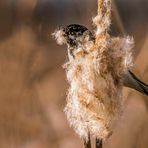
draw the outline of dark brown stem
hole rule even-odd
[[[100,139],[96,138],[96,148],[102,148],[102,139]]]
[[[85,139],[84,142],[84,147],[87,148],[91,148],[91,143],[90,134],[89,134],[87,142]]]

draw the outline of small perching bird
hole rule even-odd
[[[93,24],[97,27],[93,34],[84,26],[76,24],[69,25],[58,30],[54,34],[56,39],[59,44],[67,44],[68,48],[68,53],[69,61],[65,65],[66,72],[68,81],[70,85],[68,92],[67,100],[67,104],[65,108],[65,112],[70,125],[74,128],[75,132],[79,134],[79,136],[85,140],[86,144],[90,145],[89,142],[90,138],[88,137],[91,135],[101,140],[95,144],[103,145],[99,142],[109,137],[112,133],[112,123],[118,118],[122,111],[122,88],[124,85],[135,89],[148,95],[148,87],[142,82],[138,80],[130,70],[133,64],[132,55],[132,49],[134,46],[133,38],[128,36],[123,38],[117,37],[113,37],[109,35],[108,31],[110,27],[111,7],[111,0],[98,0],[98,14],[93,20]]]

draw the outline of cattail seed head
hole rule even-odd
[[[58,43],[62,43],[67,44],[68,48],[69,59],[64,66],[69,84],[70,86],[68,90],[67,100],[67,104],[65,108],[65,112],[70,125],[75,131],[79,136],[87,141],[90,134],[100,139],[105,139],[111,135],[112,131],[112,126],[113,122],[118,118],[122,111],[122,93],[121,93],[123,85],[122,82],[123,76],[127,73],[128,69],[132,67],[132,49],[134,45],[133,38],[129,37],[120,38],[118,37],[111,37],[108,33],[109,28],[110,24],[111,10],[111,0],[98,0],[98,14],[93,20],[93,22],[96,27],[95,33],[93,35],[86,27],[79,25],[74,24],[66,27],[61,31],[54,34],[56,39]]]

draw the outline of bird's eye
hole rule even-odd
[[[74,40],[75,40],[75,36],[71,35],[69,35],[69,39]]]

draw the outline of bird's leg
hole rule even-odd
[[[102,139],[100,139],[96,138],[96,148],[102,148]]]
[[[86,140],[88,141],[84,140],[84,147],[87,148],[91,148],[91,144],[90,133],[88,136],[88,140]]]

